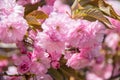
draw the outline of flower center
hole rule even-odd
[[[13,27],[11,26],[10,25],[9,30],[13,30]]]

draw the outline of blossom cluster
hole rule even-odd
[[[12,59],[16,67],[11,69],[15,70],[15,71],[11,73],[12,72],[8,70],[8,74],[12,74],[13,73],[17,75],[28,75],[29,76],[29,80],[53,80],[52,76],[53,75],[48,73],[51,68],[56,70],[61,68],[62,64],[61,65],[61,60],[65,60],[65,65],[69,68],[71,68],[78,71],[84,68],[89,67],[89,69],[91,69],[86,72],[86,79],[88,80],[92,80],[96,77],[96,80],[105,80],[110,78],[112,74],[113,66],[112,67],[112,62],[109,61],[105,62],[105,57],[106,53],[101,51],[102,49],[103,43],[109,48],[111,49],[113,54],[111,55],[115,55],[118,44],[120,39],[119,35],[119,31],[120,27],[119,28],[120,21],[110,17],[106,16],[114,28],[113,30],[107,29],[103,23],[98,20],[92,21],[90,21],[86,19],[81,18],[77,18],[77,19],[72,17],[72,11],[70,7],[70,5],[64,3],[64,1],[60,0],[44,0],[45,4],[37,7],[37,11],[40,11],[47,15],[48,17],[44,19],[37,19],[38,23],[40,23],[39,28],[41,28],[41,30],[37,29],[32,29],[31,26],[34,27],[34,26],[29,24],[29,23],[25,17],[26,16],[25,11],[25,6],[30,4],[31,5],[35,5],[42,2],[42,0],[1,0],[0,3],[0,42],[3,43],[15,43],[21,54],[17,55],[12,55]],[[5,79],[10,80],[22,80],[21,76],[19,77],[15,76],[11,77],[5,76]],[[119,14],[120,10],[116,9],[115,4],[119,2],[117,2],[113,4],[112,1],[106,0],[106,4],[107,3],[111,4],[117,13]],[[26,43],[30,43],[27,46]],[[95,71],[98,70],[98,72]],[[17,71],[16,69],[17,66]]]

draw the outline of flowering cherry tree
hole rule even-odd
[[[120,76],[120,62],[119,64],[120,58],[120,43],[119,45],[120,39],[120,1],[118,0],[0,0],[0,80],[118,80]]]

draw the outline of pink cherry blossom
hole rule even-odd
[[[66,52],[65,55],[66,57],[64,58],[67,58],[67,65],[75,69],[78,69],[88,66],[92,59],[97,59],[101,56],[100,51],[101,46],[100,45],[102,44],[104,33],[105,35],[104,29],[105,31],[105,28],[103,24],[97,21],[95,22],[91,22],[84,20],[78,20],[80,24],[80,25],[77,26],[72,29],[70,33],[67,34],[69,34],[68,39],[67,46],[69,46],[77,49],[78,47],[79,53],[78,51],[76,55],[76,52],[69,51],[69,54],[68,52],[66,56]],[[74,55],[71,55],[72,54]]]
[[[109,33],[105,39],[105,42],[107,46],[111,48],[113,50],[115,50],[117,48],[118,44],[118,43],[120,39],[119,35],[116,33],[110,33],[110,35]]]
[[[26,20],[25,21],[22,17],[11,15],[13,16],[10,16],[4,20],[0,22],[0,32],[1,36],[0,34],[0,39],[2,42],[9,43],[14,43],[18,41],[22,41],[25,34],[26,34],[28,27]]]
[[[32,63],[31,62],[31,61],[28,56],[24,55],[25,56],[22,56],[18,58],[14,58],[14,62],[16,66],[17,64],[18,69],[18,73],[23,74],[29,71]]]
[[[71,53],[73,52],[69,53],[66,54],[65,52],[65,59],[67,59],[67,61],[66,65],[78,70],[79,69],[83,68],[90,65],[91,61],[95,58],[98,58],[100,55],[100,53],[96,53],[94,49],[92,48],[85,48],[81,49],[78,49],[81,51],[77,53]],[[97,52],[99,51],[98,49]]]
[[[103,40],[103,37],[105,33],[105,28],[103,24],[97,21],[93,22],[90,22],[86,20],[78,20],[79,24],[80,22],[79,26],[78,26],[71,30],[70,34],[69,32],[68,41],[69,45],[74,46],[72,47],[77,47],[81,48],[86,47],[99,46],[99,43],[100,45]]]
[[[38,8],[38,10],[40,10],[49,15],[53,10],[53,6],[48,5],[44,5],[44,6]]]
[[[45,21],[42,25],[43,31],[52,36],[53,34],[55,38],[56,37],[58,40],[63,41],[67,40],[70,32],[72,32],[74,28],[78,27],[80,24],[80,22],[77,22],[69,17],[68,14],[64,13],[62,13],[52,12],[49,16],[49,18],[45,20]],[[61,18],[62,16],[62,20]]]
[[[67,5],[62,2],[62,0],[56,0],[54,4],[53,8],[55,12],[66,13],[70,15],[71,15],[71,11],[70,6]]]
[[[42,0],[17,0],[17,3],[21,5],[32,4],[34,4],[41,1]]]
[[[64,43],[63,43],[58,40],[57,42],[57,40],[53,38],[49,38],[51,37],[45,33],[39,32],[37,38],[36,46],[37,44],[36,49],[35,51],[34,49],[34,54],[39,55],[36,57],[40,56],[39,59],[43,61],[42,62],[46,65],[47,62],[48,64],[48,60],[46,63],[47,57],[49,61],[49,58],[52,66],[52,67],[57,68],[59,67],[59,62],[58,61],[60,60],[62,53],[64,49]],[[43,50],[43,51],[41,54],[40,48],[44,49]],[[45,41],[46,39],[47,43],[43,41]],[[44,59],[45,57],[46,55],[46,60]],[[53,37],[55,36],[50,36]],[[45,51],[47,52],[44,52]]]
[[[106,63],[102,62],[104,63],[98,64],[94,63],[96,64],[92,64],[92,69],[91,67],[90,73],[86,74],[88,75],[87,80],[91,80],[92,77],[89,76],[90,74],[97,78],[99,79],[97,80],[101,79],[99,80],[105,80],[110,78],[112,74],[113,66],[112,67],[111,63]]]
[[[36,37],[38,38],[38,45],[44,49],[45,49],[49,52],[47,53],[54,53],[56,52],[56,54],[64,51],[65,50],[66,44],[69,46],[77,48],[80,50],[80,54],[75,56],[75,54],[68,58],[68,60],[67,65],[72,67],[73,68],[78,69],[82,68],[88,65],[89,61],[90,60],[94,58],[98,58],[100,55],[101,54],[97,52],[99,51],[101,47],[100,46],[103,40],[103,35],[104,37],[105,31],[104,33],[105,28],[103,24],[97,21],[93,22],[92,22],[85,20],[74,20],[69,17],[66,13],[62,13],[54,12],[50,14],[49,18],[45,20],[45,21],[42,25],[43,30],[43,34],[41,31],[39,34],[40,38]],[[60,45],[58,44],[55,45],[53,44],[57,42],[57,43],[60,42]],[[77,60],[76,56],[79,56],[79,59]],[[45,39],[47,43],[43,42],[43,39],[45,42]],[[65,47],[59,46],[61,45],[65,46]],[[82,62],[79,64],[80,60]],[[75,67],[73,66],[78,65]],[[63,51],[59,51],[62,50],[64,50]],[[70,55],[72,53],[71,51]],[[62,20],[61,18],[62,16]],[[43,36],[44,33],[44,37]],[[53,52],[54,50],[55,52]],[[66,53],[65,54],[66,56]],[[86,64],[87,62],[87,65]]]
[[[58,69],[60,66],[60,65],[59,61],[62,55],[62,54],[54,52],[53,53],[49,53],[49,57],[51,60],[51,65],[54,69]]]
[[[40,74],[44,74],[48,71],[47,70],[46,66],[38,62],[33,62],[30,69],[30,72],[36,74],[36,75]]]
[[[79,70],[81,68],[88,66],[90,61],[86,58],[82,57],[81,57],[79,53],[78,54],[76,53],[75,55],[74,53],[70,59],[69,58],[66,64],[68,67],[71,67],[77,70]]]
[[[25,5],[30,3],[30,0],[17,0],[17,4],[21,5]]]
[[[51,67],[50,66],[51,59],[49,58],[49,54],[43,50],[38,46],[38,47],[34,49],[32,54],[31,55],[32,61],[37,61],[45,66],[47,69]]]
[[[53,5],[56,0],[45,0],[47,5]]]
[[[19,66],[18,64],[18,72],[21,74],[23,74],[29,71],[30,69],[31,63],[26,62],[22,62]]]
[[[60,63],[57,61],[52,61],[51,64],[54,69],[56,69],[60,68]]]
[[[0,0],[1,7],[0,5],[0,10],[3,15],[6,16],[13,14],[14,15],[24,16],[24,7],[20,5],[19,6],[16,2],[16,0],[2,0],[1,2]]]
[[[51,35],[47,35],[46,33],[39,32],[36,38],[37,38],[37,42],[38,41],[36,45],[37,45],[45,50],[49,53],[54,53],[55,52],[61,54],[62,54],[62,52],[64,49],[64,42],[59,41],[59,39],[55,38],[57,37],[53,35],[55,34]]]

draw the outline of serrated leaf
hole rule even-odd
[[[26,19],[29,25],[34,25],[32,26],[36,25],[40,26],[41,25],[40,22],[38,22],[36,18],[33,16],[29,15],[25,17],[27,18]]]
[[[42,11],[40,11],[34,10],[34,11],[28,14],[28,15],[33,16],[37,19],[44,19],[48,18],[48,15]]]
[[[111,5],[110,5],[104,2],[106,1],[102,0],[99,0],[98,5],[100,10],[103,11],[103,12],[111,17],[115,18],[119,20],[120,20],[120,16],[115,12]]]
[[[25,16],[27,17],[25,17],[27,21],[30,26],[30,27],[35,30],[36,29],[42,30],[40,26],[41,24],[41,22],[37,20],[41,20],[39,19],[43,20],[49,17],[48,16],[48,15],[43,12],[44,11],[39,11],[35,10],[33,11],[27,15]],[[32,26],[33,27],[31,27],[31,26]]]
[[[79,4],[80,0],[75,0],[72,5],[71,8],[73,10],[78,9],[76,8],[80,9],[83,9],[83,7]]]
[[[104,15],[98,8],[88,8],[86,9],[78,9],[74,11],[73,17],[75,18],[79,18],[83,17],[83,18],[88,16],[89,17],[95,18],[95,19],[100,21],[107,25],[108,28],[112,28],[110,27],[111,23],[109,21]]]

